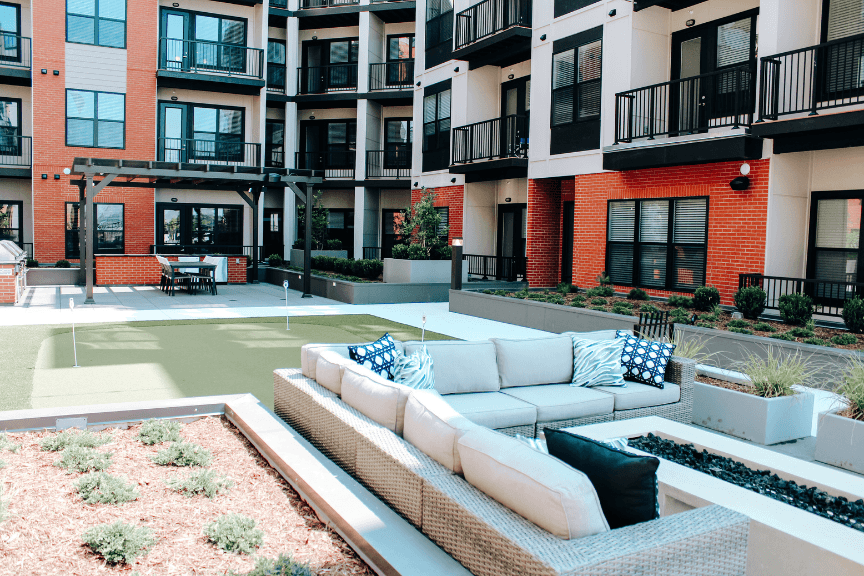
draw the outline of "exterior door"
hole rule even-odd
[[[393,246],[400,243],[403,238],[397,232],[397,227],[402,220],[401,210],[382,210],[381,258],[391,258]]]
[[[573,237],[574,229],[574,210],[575,204],[572,200],[563,202],[562,243],[561,280],[562,283],[572,284],[573,255],[574,241]]]
[[[162,10],[162,49],[163,67],[169,70],[183,71],[190,69],[190,60],[189,31],[190,21],[188,13],[178,11]]]
[[[0,62],[15,63],[20,63],[22,60],[22,54],[19,36],[20,36],[20,5],[14,4],[0,3]]]
[[[266,258],[273,254],[276,254],[284,258],[284,247],[282,226],[284,225],[283,220],[283,210],[280,208],[265,208],[263,212],[263,232],[262,236],[263,248],[263,257]]]
[[[497,248],[498,264],[496,268],[496,279],[502,279],[513,281],[520,275],[525,275],[522,266],[526,252],[526,238],[527,204],[498,204]]]
[[[187,108],[184,104],[162,104],[161,118],[161,135],[159,149],[159,159],[168,162],[188,162],[188,146],[186,130]]]
[[[529,120],[530,116],[530,77],[524,77],[502,84],[502,118],[501,135],[502,157],[525,157],[528,149]]]

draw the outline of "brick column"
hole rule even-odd
[[[527,230],[527,273],[529,285],[533,287],[549,287],[558,285],[560,277],[561,247],[561,212],[562,192],[561,181],[556,179],[539,179],[528,181]]]

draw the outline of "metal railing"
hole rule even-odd
[[[527,257],[488,256],[484,255],[479,255],[467,254],[462,258],[468,262],[468,274],[474,276],[480,276],[483,280],[487,280],[491,278],[498,280],[515,281],[518,279],[525,280],[527,267]]]
[[[814,116],[818,110],[829,109],[864,102],[864,34],[761,58],[759,119],[776,119],[782,115],[808,112]]]
[[[414,60],[402,60],[383,63],[374,63],[370,64],[369,91],[386,90],[408,90],[413,88],[414,78]]]
[[[32,65],[32,46],[30,37],[23,37],[13,33],[7,32],[0,32],[0,68],[17,68],[30,69]]]
[[[531,28],[532,18],[531,0],[484,0],[457,14],[455,30],[455,47],[458,49],[512,27],[519,26]]]
[[[366,177],[376,179],[408,179],[411,175],[412,150],[410,146],[395,149],[389,150],[371,150],[366,152]]]
[[[258,48],[204,41],[167,38],[160,38],[159,61],[160,70],[179,72],[187,72],[262,78],[264,51]]]
[[[266,87],[268,92],[271,92],[284,94],[286,91],[286,68],[284,64],[272,63],[268,63],[267,72],[267,78]]]
[[[265,167],[285,168],[285,163],[284,159],[285,155],[284,150],[282,146],[276,147],[270,147],[269,145],[265,145]]]
[[[382,260],[381,255],[381,247],[363,247],[363,259]]]
[[[283,9],[287,9],[287,0],[270,0],[269,5],[270,7]]]
[[[300,9],[306,9],[335,7],[353,5],[359,4],[359,0],[300,0]]]
[[[779,301],[781,296],[789,294],[802,293],[810,296],[815,305],[814,313],[829,316],[841,317],[845,301],[858,297],[864,296],[864,283],[849,281],[840,281],[767,276],[752,273],[748,274],[742,273],[739,277],[739,288],[751,286],[758,286],[766,292],[767,296],[765,305],[766,309],[779,310]]]
[[[251,259],[255,255],[260,263],[264,261],[268,255],[263,255],[264,247],[260,246],[254,247],[250,245],[222,244],[223,245],[209,244],[163,244],[159,245],[150,245],[150,254],[177,254],[200,255],[218,255],[231,256],[244,255]]]
[[[160,137],[157,140],[157,150],[158,160],[168,162],[180,162],[201,164],[242,166],[255,167],[260,166],[260,160],[261,144],[220,140],[185,139]]]
[[[312,94],[341,91],[352,91],[357,89],[358,73],[358,63],[347,63],[325,66],[298,68],[298,94]]]
[[[526,158],[528,154],[528,116],[512,115],[454,128],[452,140],[452,163],[456,164],[501,158]]]
[[[324,178],[342,178],[353,179],[355,175],[356,155],[356,150],[349,150],[345,151],[317,152],[297,152],[295,159],[296,163],[294,168],[315,170],[324,172]]]
[[[753,65],[749,63],[697,76],[675,80],[615,94],[615,143],[630,142],[639,138],[652,139],[657,136],[669,136],[704,132],[711,128],[749,126],[753,119],[755,91]]]
[[[0,166],[30,167],[32,164],[32,137],[9,134],[3,134],[0,127]]]

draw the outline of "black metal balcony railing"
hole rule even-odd
[[[491,278],[498,280],[515,281],[519,279],[524,280],[526,276],[527,264],[527,257],[490,256],[466,254],[464,257],[468,264],[468,274],[472,276],[480,276],[482,280],[487,280]]]
[[[287,0],[270,0],[269,5],[271,7],[276,8],[287,9]]]
[[[0,166],[30,167],[32,164],[32,137],[28,136],[10,135],[0,133]]]
[[[18,68],[31,69],[31,39],[27,37],[23,37],[13,33],[7,32],[0,32],[0,68]]]
[[[278,146],[265,145],[265,167],[283,168],[285,167],[284,156],[285,156],[283,146]]]
[[[324,171],[324,178],[342,178],[353,179],[355,174],[356,154],[355,150],[349,150],[345,151],[317,152],[296,152],[296,169],[309,169],[319,171]]]
[[[410,178],[411,172],[411,162],[412,150],[410,146],[388,150],[375,150],[366,152],[366,177],[373,179],[405,179]]]
[[[864,34],[809,47],[761,58],[759,119],[776,119],[782,115],[808,112],[814,116],[818,110],[834,108],[864,102]]]
[[[754,86],[752,64],[746,64],[693,77],[685,78],[627,91],[616,94],[615,109],[615,143],[630,142],[639,138],[652,139],[657,136],[669,136],[704,132],[711,128],[748,126],[752,123],[754,107]]]
[[[739,274],[739,288],[751,286],[759,286],[767,293],[765,309],[778,310],[780,297],[787,294],[802,293],[810,296],[815,305],[814,312],[821,315],[838,317],[842,316],[842,311],[845,301],[864,296],[864,283],[852,281],[841,281],[765,276],[761,274]]]
[[[484,0],[457,14],[455,34],[455,48],[459,49],[467,45],[490,36],[514,26],[531,27],[532,23],[532,17],[531,0]]]
[[[268,92],[271,92],[284,94],[286,91],[286,69],[284,64],[272,63],[268,63],[267,70],[267,81],[266,86]]]
[[[352,91],[357,89],[358,63],[348,63],[346,64],[337,64],[326,66],[298,68],[298,94],[315,94],[339,91]]]
[[[359,4],[359,0],[300,0],[300,9],[306,9],[335,7]]]
[[[526,158],[528,153],[528,116],[512,115],[454,128],[453,133],[452,164],[504,158]]]
[[[158,151],[158,160],[168,162],[181,162],[203,164],[256,167],[260,165],[261,144],[218,140],[186,139],[159,137],[157,141]]]
[[[177,72],[187,72],[263,78],[263,49],[236,45],[194,40],[187,40],[168,38],[160,38],[160,46],[159,65],[161,70]]]
[[[363,259],[377,260],[381,260],[381,247],[363,247]]]
[[[407,90],[413,88],[414,78],[414,60],[404,60],[381,63],[374,63],[370,65],[369,87],[370,91],[384,90]]]

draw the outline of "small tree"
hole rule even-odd
[[[328,228],[329,210],[323,206],[321,199],[322,192],[318,191],[317,193],[313,192],[312,221],[312,241],[313,249],[319,250],[323,250],[325,242],[327,238]],[[305,233],[305,204],[301,204],[297,206],[300,210],[298,218],[298,233],[302,238]]]
[[[410,244],[419,245],[425,255],[425,259],[431,259],[433,254],[447,245],[448,239],[448,227],[441,227],[441,216],[434,208],[435,194],[434,190],[423,187],[420,201],[414,204],[411,209],[404,210],[401,214],[401,221],[397,225],[397,233],[404,238],[410,238]]]

